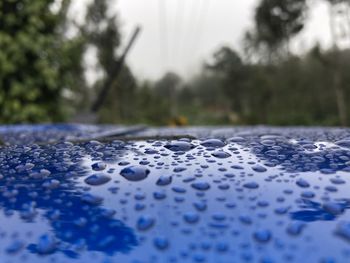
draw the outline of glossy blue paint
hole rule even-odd
[[[41,126],[0,126],[0,134],[5,144],[0,149],[0,262],[199,262],[350,262],[350,176],[350,130],[333,128],[275,128],[271,127],[156,129],[133,127],[66,125],[45,125]],[[112,135],[118,137],[105,139]]]

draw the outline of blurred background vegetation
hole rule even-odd
[[[106,80],[111,79],[111,88],[101,109],[97,112],[98,122],[124,124],[143,123],[155,125],[211,125],[234,124],[240,125],[255,124],[286,125],[338,125],[345,126],[350,123],[350,108],[347,104],[350,93],[350,49],[338,45],[341,38],[350,38],[350,0],[318,0],[329,2],[330,25],[333,41],[332,47],[324,51],[318,44],[300,56],[292,53],[289,42],[303,31],[313,2],[305,0],[261,0],[255,11],[254,26],[245,33],[241,50],[235,50],[227,45],[216,51],[203,65],[199,74],[185,81],[175,72],[169,72],[157,81],[139,81],[128,66],[124,65],[120,74],[116,76],[113,71],[113,65],[120,59],[122,38],[117,14],[109,12],[109,6],[116,3],[111,0],[95,0],[90,3],[83,23],[78,24],[67,15],[73,0],[0,0],[0,123],[24,123],[80,121],[76,116],[87,113]],[[100,78],[92,84],[87,82],[84,55],[92,48],[96,51]],[[337,34],[339,25],[348,28],[347,32],[341,35]]]

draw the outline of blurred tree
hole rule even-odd
[[[214,61],[202,71],[203,72],[188,84],[194,91],[193,102],[188,104],[198,108],[191,119],[195,123],[228,123],[232,119],[223,119],[220,115],[214,116],[208,112],[220,108],[230,115],[230,110],[238,116],[238,123],[247,124],[299,125],[337,125],[341,124],[338,111],[338,97],[331,88],[333,81],[332,73],[335,69],[328,65],[335,59],[333,50],[322,51],[319,46],[315,46],[311,51],[302,56],[290,56],[273,64],[244,62],[239,55],[228,47],[224,47],[214,55]],[[347,73],[350,69],[350,50],[339,50],[338,62],[340,66],[336,68],[339,75],[339,85],[344,91],[344,96],[349,96],[350,90],[350,77]],[[201,113],[207,114],[203,119]],[[231,106],[225,109],[225,105]],[[216,118],[214,122],[212,117]]]
[[[167,102],[169,109],[171,117],[176,117],[178,114],[177,95],[179,90],[182,83],[181,79],[177,74],[172,72],[168,72],[159,80],[155,83],[154,87],[154,91],[160,99],[161,99]]]
[[[83,43],[81,38],[67,38],[62,26],[67,23],[66,14],[70,1],[64,0],[59,3],[53,0],[44,1],[38,0],[1,0],[0,5],[0,121],[4,123],[55,121],[63,120],[67,112],[62,105],[65,100],[63,95],[74,91],[73,87],[83,79],[79,77],[81,72],[81,47]]]
[[[164,76],[159,79],[155,84],[155,92],[159,95],[169,99],[170,100],[177,90],[181,84],[182,81],[180,77],[176,73],[172,72],[168,72],[164,74]]]
[[[144,82],[137,91],[137,95],[136,97],[137,101],[137,105],[136,107],[138,118],[137,117],[138,122],[155,125],[167,125],[170,117],[170,110],[169,106],[168,101],[163,99],[163,97],[156,92],[154,88],[154,83]]]
[[[220,80],[222,82],[221,86],[224,87],[223,91],[230,99],[231,105],[231,109],[237,114],[243,116],[247,113],[247,107],[246,92],[247,86],[248,68],[244,64],[238,53],[234,51],[230,48],[225,46],[214,53],[214,59],[213,64],[207,65],[208,69],[212,70]]]
[[[277,57],[288,55],[290,52],[289,44],[291,38],[299,33],[304,27],[307,11],[307,7],[306,0],[262,0],[256,10],[255,17],[255,30],[246,35],[247,40],[253,41],[255,46],[261,48],[263,52],[268,52],[268,60],[271,61]]]
[[[100,123],[134,123],[139,121],[139,114],[137,107],[137,95],[138,84],[136,80],[128,66],[124,66],[118,78],[113,81],[112,87],[107,97],[104,102],[104,104],[100,111]],[[100,88],[99,84],[102,84],[101,80],[95,87],[99,90]]]
[[[108,11],[111,3],[115,1],[111,0],[94,0],[88,7],[85,23],[82,28],[82,32],[83,32],[88,41],[88,45],[94,46],[97,50],[97,56],[99,65],[103,71],[107,75],[112,74],[111,69],[112,71],[113,64],[118,58],[117,51],[120,46],[121,42],[121,35],[119,31],[117,15]]]

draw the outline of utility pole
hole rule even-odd
[[[136,40],[141,31],[141,27],[137,26],[134,31],[134,32],[129,41],[122,55],[118,61],[116,61],[112,67],[111,72],[105,82],[101,90],[91,108],[91,112],[94,113],[98,112],[104,102],[106,97],[107,97],[108,93],[112,86],[114,80],[117,78],[121,71],[124,65],[125,61],[126,58],[129,52]]]

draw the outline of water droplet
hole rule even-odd
[[[111,177],[107,175],[103,174],[95,174],[88,177],[84,180],[86,184],[92,185],[95,186],[101,185],[106,183],[110,181],[111,179]]]
[[[166,198],[166,194],[162,192],[154,192],[153,195],[156,200],[162,200]]]
[[[246,140],[246,139],[242,137],[236,136],[237,137],[233,137],[227,140],[230,142],[239,143],[247,141]]]
[[[106,164],[102,162],[98,162],[93,164],[92,165],[92,169],[96,171],[101,171],[105,169],[106,168]]]
[[[143,166],[130,166],[121,170],[120,174],[126,179],[129,181],[139,181],[143,180],[147,177],[150,172],[148,169]]]
[[[137,226],[138,230],[142,231],[146,231],[153,227],[155,223],[155,219],[153,217],[146,215],[144,215],[139,218],[137,222]]]
[[[338,185],[343,184],[345,184],[345,181],[339,178],[332,178],[330,179],[331,183]]]
[[[344,211],[344,207],[341,205],[337,203],[333,202],[327,202],[323,204],[323,209],[329,213],[330,213],[334,215],[338,215],[343,213]]]
[[[250,217],[246,215],[243,215],[239,216],[240,223],[241,222],[244,224],[248,225],[252,224],[252,220],[251,217]]]
[[[300,178],[300,179],[297,180],[296,183],[299,187],[303,188],[307,188],[311,186],[310,185],[306,180]]]
[[[345,221],[338,223],[335,233],[339,236],[343,238],[349,242],[350,242],[350,222],[343,222]]]
[[[168,175],[163,175],[157,180],[156,184],[160,186],[165,186],[171,184],[172,180],[172,176]]]
[[[205,191],[209,189],[210,189],[210,187],[209,183],[205,182],[194,182],[196,183],[192,183],[191,186],[193,188],[200,191]]]
[[[337,187],[333,186],[329,185],[331,186],[326,186],[325,189],[326,191],[331,192],[337,192],[338,191]]]
[[[206,203],[202,202],[196,202],[193,204],[196,209],[196,210],[201,212],[206,210],[207,208],[207,207]]]
[[[311,191],[305,191],[301,193],[301,196],[304,198],[311,198],[315,197],[315,193]]]
[[[342,140],[340,140],[335,142],[336,145],[347,148],[350,148],[350,140],[346,139]]]
[[[58,180],[52,179],[50,180],[48,180],[44,182],[42,186],[48,189],[54,189],[59,187],[60,186],[60,182]]]
[[[89,204],[94,205],[98,205],[102,203],[103,199],[102,197],[86,193],[87,194],[84,194],[81,198],[82,201]]]
[[[255,165],[253,165],[252,168],[255,172],[265,172],[268,170],[266,168],[261,165],[257,164]]]
[[[191,143],[183,141],[174,141],[164,146],[166,148],[171,151],[176,152],[186,152],[194,148],[194,144],[193,146]]]
[[[188,168],[182,167],[175,167],[173,170],[174,172],[179,173],[186,170]]]
[[[162,237],[156,237],[153,242],[155,247],[159,250],[166,250],[169,246],[169,242],[166,238]]]
[[[274,209],[274,212],[279,215],[281,215],[285,214],[289,211],[290,207],[291,206],[287,206],[283,207],[279,207]]]
[[[15,254],[22,250],[24,246],[24,242],[23,242],[19,240],[15,240],[6,248],[6,252],[10,254]]]
[[[289,235],[296,236],[300,235],[305,226],[306,226],[305,223],[299,222],[293,222],[289,224],[287,228],[287,232]]]
[[[255,182],[248,182],[244,184],[243,183],[243,187],[250,189],[255,189],[259,188],[259,184]]]
[[[255,232],[254,233],[253,235],[255,240],[260,243],[266,243],[270,241],[272,236],[270,231],[268,230],[259,230]]]
[[[221,184],[217,187],[221,190],[228,190],[230,187],[230,185],[228,184]]]
[[[190,223],[188,224],[193,224],[198,222],[199,220],[199,215],[195,213],[191,212],[187,212],[189,213],[185,213],[183,219],[184,217],[185,222]]]
[[[56,240],[50,235],[46,234],[44,235],[43,235],[39,238],[38,243],[36,247],[38,253],[41,254],[50,254],[52,253],[56,250],[57,244]]]
[[[184,188],[175,186],[175,187],[172,188],[173,191],[177,193],[186,193],[186,189]]]
[[[227,158],[231,156],[232,155],[228,153],[223,151],[216,151],[212,153],[212,156],[217,157],[215,158],[223,159]]]
[[[221,148],[221,147],[225,146],[225,143],[222,141],[218,139],[209,139],[204,141],[200,144],[203,145],[205,147],[217,148]]]

